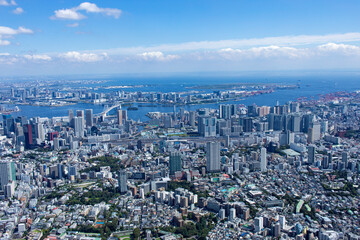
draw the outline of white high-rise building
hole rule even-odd
[[[266,148],[262,147],[261,150],[261,157],[260,168],[262,172],[267,170],[267,152]]]
[[[219,142],[209,142],[207,143],[206,152],[206,157],[207,161],[206,164],[207,172],[216,172],[220,171],[220,146]]]
[[[254,224],[256,234],[258,232],[260,232],[263,228],[263,217],[258,217],[254,219]]]
[[[231,208],[229,214],[229,220],[232,221],[236,218],[236,209],[235,208]]]
[[[74,117],[74,126],[75,136],[78,137],[82,137],[80,138],[84,137],[84,124],[83,117]]]

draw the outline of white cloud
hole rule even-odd
[[[96,4],[88,2],[83,2],[76,8],[79,10],[84,10],[89,13],[102,13],[108,16],[111,16],[115,18],[119,18],[122,12],[120,9],[112,8],[99,8]]]
[[[161,52],[157,51],[158,52],[145,52],[137,55],[142,59],[146,61],[153,61],[151,60],[160,61],[166,61],[173,60],[179,58],[179,56],[177,55],[165,55]]]
[[[343,44],[330,43],[326,43],[328,44],[321,45],[317,47],[320,53],[326,53],[335,54],[333,53],[348,55],[360,55],[360,48],[359,46]]]
[[[237,39],[229,40],[209,41],[187,42],[176,44],[163,44],[149,47],[141,46],[126,48],[105,49],[97,50],[100,52],[106,52],[109,54],[137,54],[145,52],[178,52],[208,50],[217,50],[229,48],[236,49],[249,48],[253,47],[274,46],[288,47],[324,44],[331,42],[337,43],[356,42],[360,41],[360,32],[355,32],[353,33],[318,35],[309,35],[287,36],[271,37],[247,39]]]
[[[8,53],[0,53],[0,56],[10,56],[10,54]]]
[[[7,40],[2,40],[0,37],[0,46],[4,46],[12,44],[11,43],[11,42]]]
[[[76,20],[80,20],[85,18],[87,17],[82,14],[78,12],[80,11],[84,11],[87,13],[101,13],[115,18],[119,18],[122,12],[120,9],[112,8],[101,8],[96,5],[96,4],[88,2],[83,2],[78,6],[73,8],[56,10],[54,16],[51,17],[51,19],[55,19]]]
[[[79,13],[74,9],[59,9],[61,10],[56,10],[54,13],[56,14],[50,18],[52,19],[56,19],[73,20],[80,20],[86,18],[85,16],[80,13]]]
[[[34,61],[38,60],[49,61],[53,59],[49,56],[45,54],[40,54],[36,55],[36,54],[34,55],[24,55],[23,57],[28,60],[36,60]]]
[[[20,7],[16,8],[14,11],[13,9],[13,13],[19,15],[23,13],[25,11]]]
[[[68,27],[72,27],[72,28],[80,26],[78,25],[80,24],[76,22],[76,23],[69,24],[65,25]]]
[[[7,40],[3,40],[3,38],[7,38],[14,35],[21,34],[31,34],[34,32],[30,29],[24,28],[25,27],[20,27],[17,29],[9,28],[11,27],[0,26],[0,45],[4,46],[7,45],[11,44],[11,42]]]
[[[107,58],[107,54],[105,53],[101,54],[89,53],[82,53],[75,51],[72,51],[62,54],[59,55],[60,57],[65,59],[69,61],[76,62],[95,62],[104,60]]]
[[[25,27],[20,27],[17,29],[9,28],[11,27],[0,26],[0,35],[8,35],[25,34],[31,34],[34,32],[30,29],[24,28]]]
[[[15,1],[13,0],[8,1],[6,0],[0,0],[0,6],[13,6],[17,5]]]

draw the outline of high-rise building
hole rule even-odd
[[[220,111],[219,117],[222,119],[230,119],[231,115],[231,109],[230,105],[220,105],[219,108],[219,113]]]
[[[74,127],[75,135],[76,137],[80,137],[80,138],[84,137],[84,124],[83,117],[74,117]]]
[[[216,136],[216,122],[217,122],[215,117],[203,116],[205,117],[199,117],[198,127],[198,131],[201,136],[206,137],[212,137]]]
[[[40,140],[41,142],[45,140],[45,132],[43,124],[39,122],[40,123],[36,123],[35,126],[35,134],[36,138]]]
[[[254,220],[255,231],[256,233],[261,231],[263,228],[263,217],[256,217]]]
[[[347,169],[348,163],[348,153],[346,152],[342,152],[342,161],[344,165],[344,168]]]
[[[86,110],[85,110],[86,126],[87,127],[92,127],[93,125],[93,109],[88,109]]]
[[[73,127],[74,123],[73,121],[74,115],[74,114],[73,110],[68,110],[68,114],[69,122],[70,127]]]
[[[0,188],[1,190],[5,190],[6,185],[10,184],[8,183],[11,182],[12,182],[16,180],[16,175],[15,166],[14,162],[5,161],[1,161],[0,164]]]
[[[207,163],[206,161],[207,172],[216,172],[220,171],[220,143],[218,142],[208,142],[207,144],[206,151],[206,155]]]
[[[26,148],[30,148],[33,144],[33,142],[32,125],[30,124],[25,124],[23,127],[24,134],[25,138],[25,146]]]
[[[195,120],[196,116],[196,112],[194,111],[190,111],[189,114],[189,124],[191,127],[195,127],[195,123],[196,119]]]
[[[127,112],[128,111],[119,109],[118,111],[117,109],[117,116],[118,124],[120,125],[124,124],[124,123],[127,119]]]
[[[125,170],[120,170],[118,174],[118,178],[119,192],[122,193],[126,193],[127,191],[127,174]]]
[[[247,117],[240,120],[242,121],[241,123],[244,132],[252,132],[253,126],[253,119],[251,118]]]
[[[311,145],[309,146],[308,147],[308,162],[309,164],[313,164],[315,161],[315,146]]]
[[[170,175],[174,175],[176,171],[181,171],[182,167],[181,160],[181,156],[180,152],[176,151],[172,152],[171,151],[170,156],[169,163]]]
[[[261,150],[261,154],[260,169],[262,172],[267,170],[267,152],[266,148],[262,147]]]

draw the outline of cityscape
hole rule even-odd
[[[0,240],[209,240],[232,239],[360,240],[360,33],[358,28],[360,4],[357,0],[333,1],[230,0],[138,1],[46,1],[0,0]]]

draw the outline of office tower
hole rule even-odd
[[[174,175],[176,171],[181,171],[182,167],[181,160],[181,156],[180,152],[174,151],[175,152],[171,152],[170,155],[169,163],[170,175]]]
[[[60,150],[60,143],[59,138],[54,138],[53,141],[53,149],[56,150]]]
[[[125,170],[120,170],[118,174],[118,178],[119,192],[122,193],[122,194],[127,192],[127,175]]]
[[[301,118],[299,115],[292,115],[291,118],[291,123],[290,130],[293,132],[300,132],[300,128]]]
[[[313,164],[315,161],[315,146],[310,145],[309,147],[308,145],[308,162],[309,164]]]
[[[348,153],[346,152],[342,152],[342,163],[344,164],[344,168],[347,169],[348,163]]]
[[[290,112],[294,113],[295,112],[299,112],[300,110],[300,104],[297,102],[291,102],[290,105]]]
[[[185,109],[184,108],[180,108],[180,120],[183,121],[184,121],[185,115]]]
[[[289,131],[284,132],[280,133],[279,137],[279,139],[280,137],[279,142],[281,146],[287,145],[291,145],[289,144],[294,143],[294,133]]]
[[[195,127],[195,123],[196,119],[195,120],[196,116],[196,112],[194,111],[190,111],[189,116],[189,124],[191,127]]]
[[[93,109],[88,109],[86,110],[85,111],[86,123],[86,127],[92,127],[93,125]]]
[[[120,126],[126,122],[127,120],[127,112],[128,111],[124,110],[119,109],[118,111],[117,109],[117,117],[118,123]]]
[[[236,209],[235,208],[231,208],[229,214],[229,220],[231,221],[235,220],[236,216]]]
[[[254,220],[255,231],[256,233],[261,231],[263,228],[263,217],[256,217]]]
[[[74,113],[73,110],[68,110],[68,116],[70,125],[74,117]]]
[[[63,175],[64,170],[63,172],[63,165],[59,163],[58,165],[57,163],[58,176],[61,180],[64,176]]]
[[[243,131],[246,132],[252,132],[253,128],[253,119],[251,118],[246,117],[246,118],[241,119],[241,124],[243,127]]]
[[[206,151],[206,155],[207,163],[206,161],[207,172],[216,172],[220,171],[220,143],[218,142],[208,142],[207,144]]]
[[[44,127],[42,123],[38,122],[39,123],[35,123],[35,135],[36,139],[39,139],[42,143],[45,139],[45,132]]]
[[[314,115],[310,114],[307,114],[302,117],[301,126],[302,131],[301,129],[301,131],[305,133],[308,133],[310,127],[311,127],[314,120]]]
[[[164,118],[164,128],[173,128],[174,126],[174,122],[170,115],[166,115]]]
[[[231,109],[230,105],[220,105],[219,108],[219,114],[220,112],[219,117],[222,119],[230,119],[231,115]]]
[[[247,108],[248,110],[247,115],[250,117],[254,117],[258,115],[258,110],[256,105],[254,103],[253,105],[249,105]]]
[[[262,172],[267,170],[267,153],[266,148],[262,147],[261,150],[261,154],[260,169]]]
[[[12,132],[15,132],[15,123],[14,118],[10,115],[3,115],[3,122],[4,134],[8,136],[10,136],[11,131]]]
[[[198,127],[198,131],[201,136],[206,137],[211,137],[216,136],[216,122],[217,122],[215,117],[210,117],[207,116],[203,117],[199,117]]]
[[[77,173],[77,169],[76,165],[72,165],[74,166],[69,166],[69,168],[68,173],[70,179],[72,175],[73,176],[76,177]]]
[[[13,162],[5,161],[1,161],[0,164],[0,190],[5,190],[5,187],[11,182],[15,181],[16,179],[15,163]]]
[[[320,140],[321,136],[321,126],[319,122],[314,123],[312,125],[312,129],[313,133],[314,141],[316,141]]]
[[[83,118],[81,117],[74,117],[74,127],[75,135],[76,137],[80,137],[80,138],[84,137],[84,125]]]
[[[23,127],[24,134],[25,138],[25,148],[29,148],[33,145],[33,141],[32,126],[31,124],[25,124]]]

